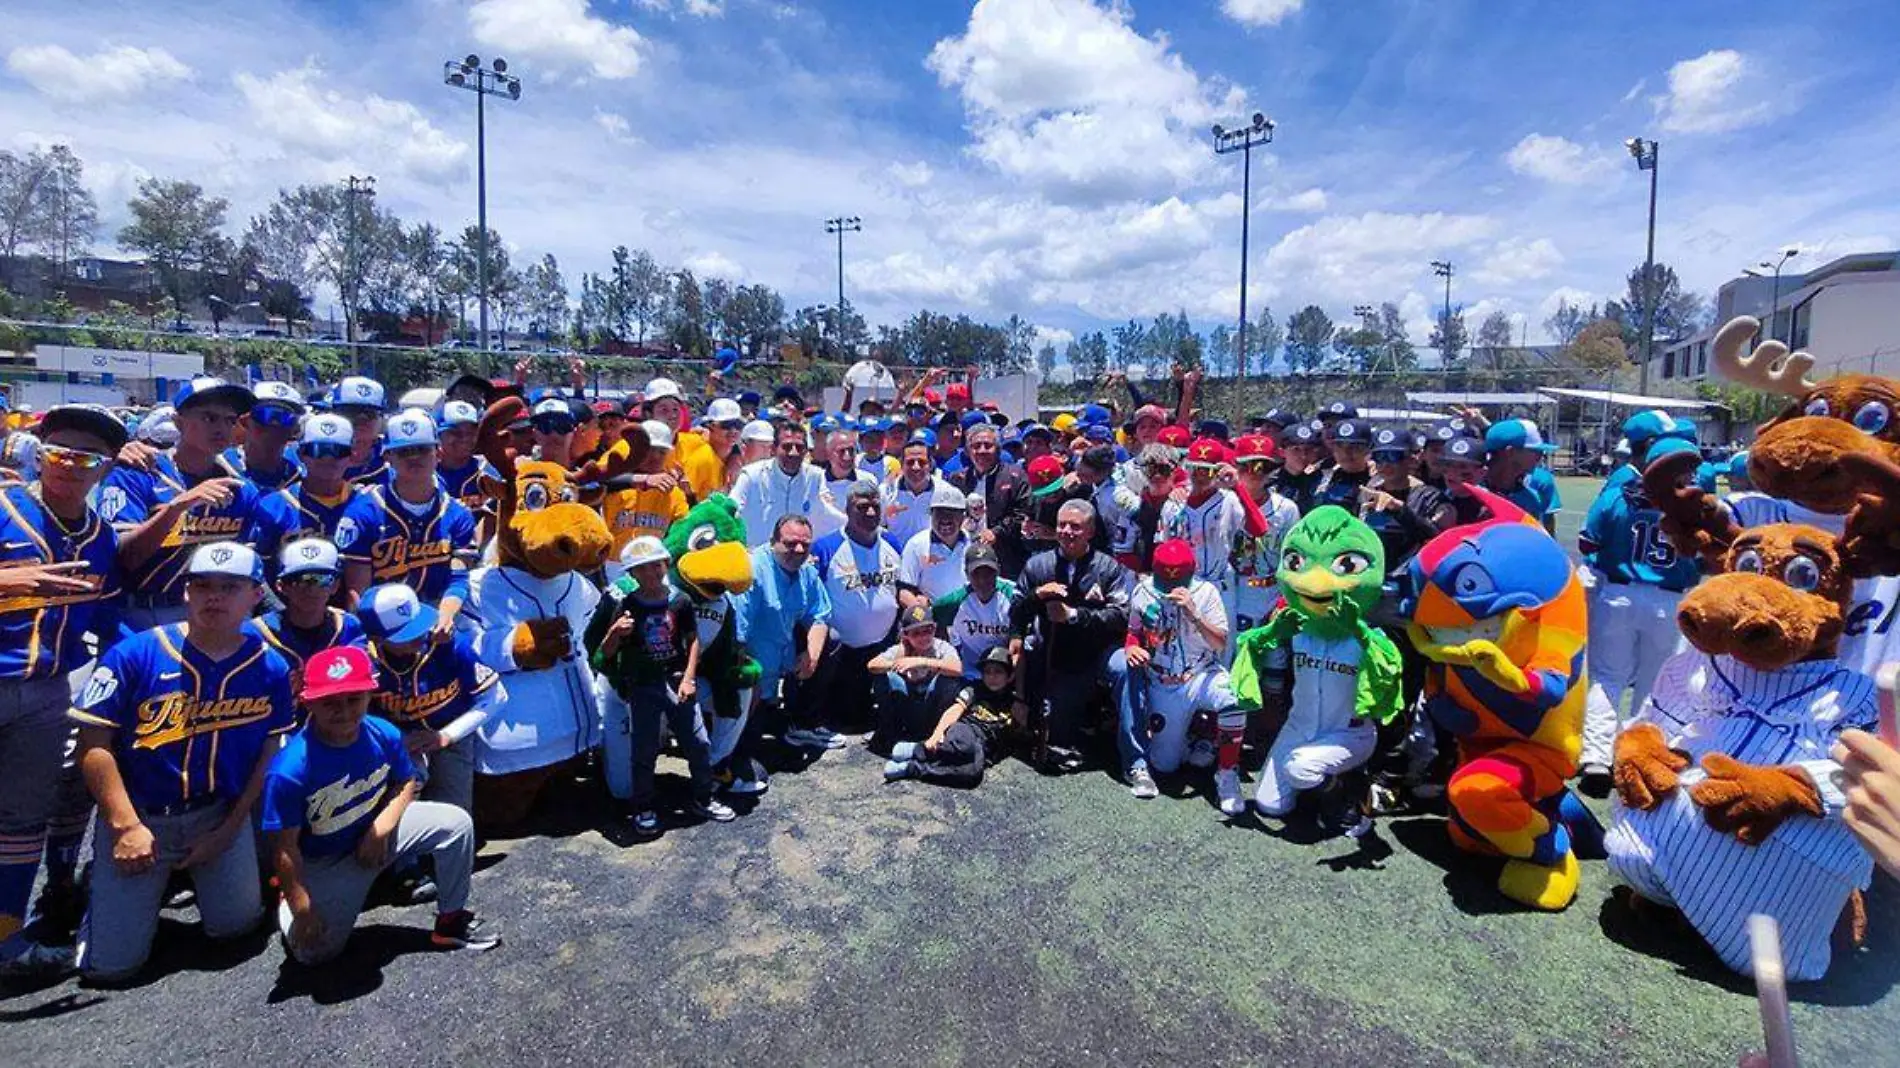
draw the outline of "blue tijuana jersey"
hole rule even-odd
[[[346,481],[338,497],[326,499],[311,492],[302,483],[263,497],[258,508],[254,546],[264,558],[266,570],[274,579],[279,567],[277,557],[283,545],[305,536],[322,536],[336,545],[340,554],[368,556],[367,546],[356,547],[377,522],[380,514],[368,491]]]
[[[223,461],[266,494],[296,484],[304,475],[304,469],[293,444],[284,449],[282,461],[275,472],[262,472],[248,465],[244,452],[239,446],[230,446],[222,455]]]
[[[476,522],[470,510],[438,489],[429,505],[418,515],[398,499],[391,485],[377,485],[368,490],[373,516],[360,536],[351,537],[347,546],[339,542],[339,550],[346,559],[370,563],[372,586],[397,581],[411,586],[425,604],[439,602],[453,588],[459,597],[466,592],[466,576],[454,567],[458,557],[465,560],[476,551]]]
[[[368,638],[356,616],[336,608],[327,608],[324,622],[310,631],[288,625],[281,610],[274,611],[251,621],[269,645],[285,658],[293,672],[300,672],[309,658],[323,649],[352,644],[368,651]]]
[[[416,656],[405,664],[373,645],[371,651],[378,668],[379,688],[372,705],[377,715],[405,729],[421,727],[439,731],[472,708],[477,698],[497,685],[498,673],[478,659],[471,640],[459,633],[449,642],[425,645]]]
[[[1517,486],[1502,494],[1506,498],[1516,504],[1532,517],[1540,522],[1561,512],[1561,495],[1554,475],[1547,466],[1540,464],[1525,475]]]
[[[126,594],[152,603],[169,604],[183,603],[183,570],[197,546],[218,541],[253,542],[260,495],[258,489],[220,457],[204,475],[188,476],[179,470],[170,451],[157,456],[153,473],[122,465],[114,468],[97,490],[100,517],[124,531],[143,523],[156,509],[207,479],[234,478],[239,483],[229,504],[216,510],[200,506],[178,518],[151,559],[126,577]]]
[[[91,658],[82,639],[85,634],[105,635],[113,631],[111,600],[119,594],[118,543],[116,532],[89,506],[85,520],[69,530],[48,512],[31,485],[11,485],[0,491],[0,566],[83,562],[88,566],[77,577],[92,582],[93,589],[80,593],[0,599],[0,678],[35,679],[63,676]]]
[[[482,511],[491,505],[483,485],[483,478],[488,477],[500,482],[500,475],[485,458],[478,456],[471,459],[470,463],[460,468],[438,467],[437,476],[438,485],[451,497],[459,501],[473,513]]]
[[[131,800],[140,811],[210,798],[230,800],[242,795],[267,740],[289,730],[295,721],[288,663],[252,628],[246,627],[238,650],[221,660],[213,660],[186,640],[187,625],[179,622],[138,633],[105,651],[69,715],[82,726],[112,729],[112,749]]]
[[[1648,501],[1640,478],[1624,478],[1608,481],[1590,507],[1578,537],[1584,561],[1615,584],[1641,583],[1681,592],[1695,585],[1700,575],[1696,559],[1679,555],[1660,529],[1662,514]]]
[[[329,746],[307,728],[290,736],[269,767],[260,804],[260,826],[266,832],[299,829],[299,851],[307,857],[341,856],[354,850],[372,819],[381,811],[387,800],[418,775],[396,728],[369,716],[363,720],[356,739],[348,746]]]
[[[384,457],[381,443],[378,441],[372,445],[369,457],[362,463],[352,464],[347,467],[343,476],[344,480],[364,486],[378,485],[387,481],[393,472]]]

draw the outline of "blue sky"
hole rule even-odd
[[[1205,326],[1230,317],[1238,295],[1239,163],[1211,153],[1207,127],[1263,110],[1279,123],[1275,145],[1255,157],[1251,301],[1283,315],[1314,301],[1340,319],[1358,302],[1397,301],[1422,340],[1440,293],[1427,262],[1448,257],[1459,266],[1454,298],[1477,316],[1500,309],[1526,323],[1534,341],[1556,300],[1612,296],[1643,253],[1644,185],[1620,142],[1638,133],[1663,143],[1659,255],[1704,292],[1782,245],[1801,247],[1799,266],[1900,242],[1892,176],[1900,171],[1900,92],[1890,63],[1900,12],[1888,3],[1519,3],[1502,0],[980,0],[388,0],[384,2],[75,3],[13,0],[0,20],[0,148],[70,142],[86,161],[110,232],[141,175],[192,177],[231,201],[235,230],[284,186],[371,172],[387,207],[455,229],[474,219],[473,98],[440,85],[441,61],[468,52],[506,56],[527,85],[523,100],[490,110],[490,216],[519,259],[554,252],[574,284],[622,242],[705,273],[776,285],[793,305],[829,300],[835,271],[822,219],[843,212],[866,220],[848,243],[847,287],[874,323],[895,321],[921,306],[997,319],[1021,313],[1055,338],[1180,308]]]

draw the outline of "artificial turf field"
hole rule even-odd
[[[974,793],[880,780],[877,760],[859,746],[779,774],[761,804],[732,825],[674,825],[657,843],[631,844],[589,792],[576,790],[538,836],[489,844],[476,879],[476,906],[505,925],[507,943],[488,955],[437,956],[426,952],[426,909],[370,912],[342,963],[320,974],[283,972],[280,952],[262,939],[228,951],[211,948],[182,922],[165,923],[151,977],[132,990],[94,991],[70,981],[0,999],[0,1065],[87,1064],[917,1063],[1374,1065],[1729,1065],[1760,1041],[1751,992],[1692,939],[1643,927],[1612,903],[1604,864],[1586,861],[1580,899],[1561,915],[1521,912],[1493,892],[1494,866],[1453,853],[1435,816],[1385,819],[1364,843],[1310,843],[1297,826],[1221,822],[1197,783],[1163,783],[1171,797],[1138,803],[1102,771],[1053,780],[1006,762]],[[1868,947],[1837,959],[1827,981],[1795,987],[1795,1020],[1805,1064],[1900,1065],[1900,887],[1876,882]],[[662,788],[684,803],[680,765],[668,758]]]

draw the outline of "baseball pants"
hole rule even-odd
[[[0,956],[6,955],[13,935],[25,924],[29,899],[46,843],[48,823],[54,812],[72,725],[66,714],[70,701],[65,677],[32,680],[0,679]]]
[[[1125,688],[1130,697],[1121,702],[1121,719],[1118,742],[1125,771],[1145,766],[1162,773],[1172,773],[1180,767],[1187,753],[1189,728],[1197,711],[1221,712],[1237,707],[1226,671],[1210,669],[1179,682],[1166,682],[1143,673],[1130,678]],[[1146,700],[1136,701],[1132,695],[1140,689]]]
[[[1355,719],[1341,729],[1322,732],[1308,738],[1287,738],[1284,731],[1276,741],[1261,770],[1254,802],[1264,814],[1277,817],[1290,813],[1296,804],[1298,793],[1320,787],[1330,777],[1359,768],[1369,760],[1378,742],[1377,726],[1370,721]]]
[[[917,756],[914,761],[919,770],[918,777],[935,784],[963,788],[974,788],[981,783],[988,761],[983,731],[972,724],[960,720],[945,731],[943,741],[932,754]]]
[[[610,797],[624,802],[632,796],[633,745],[631,711],[626,701],[608,680],[604,673],[596,673],[595,678],[595,695],[603,728],[602,764],[605,781]]]
[[[419,799],[456,806],[466,812],[472,811],[476,738],[472,733],[452,746],[434,751],[417,760],[424,777]]]
[[[961,680],[933,673],[929,678],[914,684],[896,672],[872,677],[876,703],[875,724],[868,748],[881,755],[888,755],[893,745],[902,741],[919,742],[928,737],[934,730],[944,711],[954,699]]]
[[[361,865],[352,852],[331,856],[303,859],[302,875],[316,915],[322,920],[323,934],[314,947],[288,950],[301,964],[317,964],[330,960],[342,953],[371,886],[382,871],[392,867],[412,866],[424,856],[433,856],[438,914],[448,914],[466,907],[476,843],[472,821],[466,810],[440,802],[414,801],[405,810],[391,841],[390,853],[384,864],[374,868]],[[288,939],[293,916],[288,905],[280,902],[277,912],[278,930]]]
[[[1683,593],[1643,583],[1612,584],[1606,582],[1597,587],[1588,606],[1588,669],[1592,686],[1586,698],[1581,763],[1610,766],[1614,739],[1623,721],[1622,698],[1629,694],[1631,715],[1641,710],[1663,662],[1681,647],[1682,639],[1675,616]]]
[[[93,866],[89,904],[79,937],[78,966],[88,978],[108,980],[127,978],[140,970],[149,956],[168,882],[175,866],[186,857],[192,844],[227,818],[229,802],[219,801],[200,809],[172,816],[139,814],[154,837],[156,863],[141,874],[126,874],[111,858],[112,833],[101,816],[95,820],[94,837],[100,858]],[[255,928],[264,917],[254,834],[235,834],[229,847],[206,863],[186,870],[192,881],[205,934],[216,940],[240,936]]]

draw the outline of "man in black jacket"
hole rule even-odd
[[[966,493],[981,492],[985,503],[985,530],[977,536],[979,541],[991,545],[997,552],[1003,575],[1013,578],[1020,573],[1026,559],[1022,541],[1022,528],[1028,494],[1027,476],[1021,466],[1003,462],[996,427],[985,423],[975,425],[965,433],[964,448],[970,463],[944,477],[954,486]]]
[[[1062,505],[1056,517],[1056,549],[1034,555],[1025,566],[1018,585],[1022,595],[1011,611],[1011,630],[1028,637],[1016,689],[1036,742],[1038,761],[1057,770],[1073,770],[1082,764],[1077,752],[1084,723],[1102,708],[1099,687],[1104,680],[1116,689],[1126,684],[1125,642],[1130,574],[1109,555],[1092,548],[1097,516],[1090,502],[1077,500]]]

